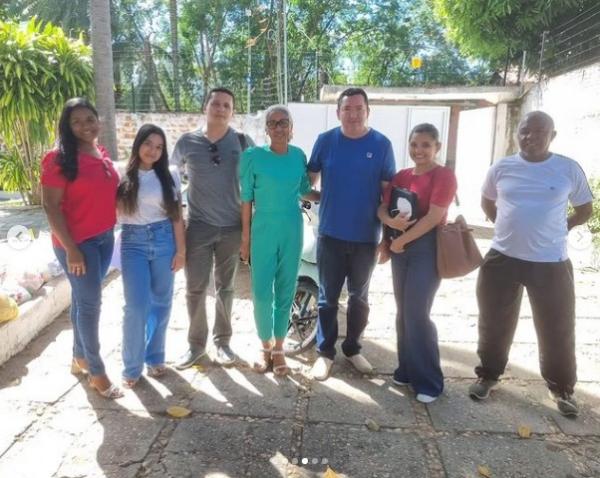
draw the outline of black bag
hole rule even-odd
[[[418,198],[417,194],[404,188],[398,187],[392,187],[388,209],[389,217],[394,217],[400,213],[405,214],[409,214],[409,219],[413,220],[418,218]],[[390,226],[385,226],[385,236],[387,240],[392,240],[400,236],[404,232],[388,227]]]

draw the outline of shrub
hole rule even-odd
[[[5,190],[20,191],[28,204],[39,204],[39,166],[41,153],[53,143],[56,122],[66,99],[77,96],[89,96],[92,91],[93,73],[90,48],[83,43],[82,39],[72,39],[66,36],[62,29],[49,23],[44,26],[35,18],[24,24],[0,20],[0,135],[9,153],[2,158],[3,166],[12,168],[0,177],[0,183]]]

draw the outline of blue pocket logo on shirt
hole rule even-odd
[[[367,152],[366,155],[367,159],[372,159],[373,157],[373,153],[371,152]]]

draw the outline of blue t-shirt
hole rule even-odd
[[[319,210],[320,218],[319,233],[338,239],[355,242],[378,242],[380,223],[377,217],[377,211],[381,198],[381,182],[391,180],[395,173],[395,161],[391,143],[387,137],[372,129],[363,137],[354,140],[343,135],[339,126],[320,135],[315,143],[308,166],[308,171],[321,173],[321,201]]]

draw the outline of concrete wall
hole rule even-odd
[[[600,62],[593,65],[544,80],[527,94],[522,105],[522,114],[539,109],[548,113],[554,118],[557,134],[552,146],[553,151],[576,159],[581,165],[588,176],[600,177],[600,149],[598,145],[598,137],[600,133]]]
[[[386,135],[392,141],[398,169],[409,166],[407,138],[408,131],[419,122],[430,122],[437,126],[441,134],[443,149],[440,153],[440,162],[445,163],[450,107],[433,107],[390,105],[372,105],[368,124]],[[172,152],[176,141],[182,134],[200,128],[205,122],[205,115],[188,113],[140,113],[118,112],[116,116],[118,137],[119,160],[126,160],[129,156],[136,132],[145,123],[153,123],[163,128],[167,136],[168,151]],[[313,104],[289,103],[289,107],[294,120],[294,136],[292,143],[302,148],[308,157],[319,134],[340,124],[336,116],[336,106],[329,104]],[[263,111],[250,116],[241,114],[234,116],[232,123],[233,127],[250,135],[257,144],[264,144],[266,140],[264,126]]]

